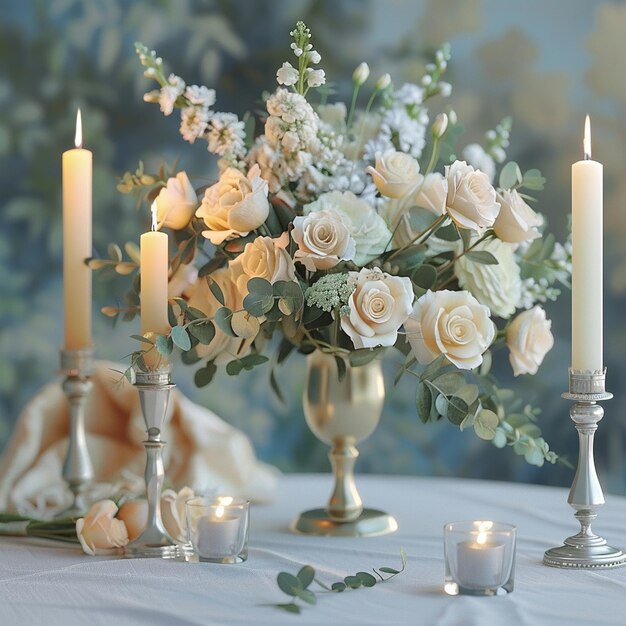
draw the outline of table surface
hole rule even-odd
[[[357,478],[365,505],[390,511],[399,522],[399,532],[377,538],[337,538],[294,535],[287,528],[300,511],[322,505],[330,493],[331,479],[326,475],[289,475],[282,478],[274,504],[252,507],[249,561],[239,565],[225,565],[85,556],[78,547],[26,539],[0,538],[0,624],[8,626],[46,623],[50,625],[187,624],[420,624],[467,625],[626,624],[626,567],[606,570],[561,570],[542,565],[543,552],[577,530],[572,510],[566,503],[567,491],[560,488],[458,479],[364,476]],[[504,597],[447,597],[442,590],[443,575],[442,528],[445,521],[491,519],[515,524],[518,528],[517,560],[514,592]],[[289,600],[276,586],[278,571],[296,572],[304,563],[314,566],[320,579],[329,584],[355,572],[381,566],[398,566],[400,546],[404,546],[409,559],[406,571],[388,582],[340,594],[320,593],[317,606],[305,606],[300,616],[288,614],[269,605]],[[594,529],[615,545],[626,547],[626,498],[609,495]]]

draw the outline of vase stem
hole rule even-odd
[[[329,457],[335,480],[335,486],[327,507],[328,516],[334,521],[342,522],[355,520],[360,516],[363,510],[363,505],[356,486],[354,475],[354,466],[359,453],[355,446],[347,443],[343,438],[335,441],[329,453]]]

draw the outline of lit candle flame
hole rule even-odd
[[[233,497],[231,496],[221,496],[217,498],[219,499],[218,500],[221,505],[228,506],[232,504],[233,502]]]
[[[476,541],[478,544],[483,545],[487,542],[488,535],[488,531],[492,529],[493,525],[493,521],[479,521],[474,523],[478,531],[478,535]]]
[[[225,507],[220,505],[216,508],[215,513],[216,518],[222,518],[224,515],[225,509],[223,508]]]
[[[82,148],[82,121],[80,107],[77,112],[76,124],[75,139],[75,148]]]
[[[584,158],[586,160],[591,160],[591,138],[590,123],[590,119],[589,115],[586,115],[584,127],[584,136],[583,140]]]
[[[156,231],[158,230],[157,223],[157,207],[156,200],[152,202],[151,209],[152,220],[151,229],[152,231]]]

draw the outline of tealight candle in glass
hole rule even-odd
[[[245,561],[248,555],[249,501],[228,496],[209,497],[205,496],[198,496],[187,501],[185,505],[187,518],[188,538],[193,550],[193,556],[187,560],[220,563],[237,563]]]
[[[449,523],[444,526],[445,581],[444,590],[448,595],[499,595],[512,592],[514,584],[514,576],[516,528],[509,524],[487,521]]]

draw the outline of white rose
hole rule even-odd
[[[207,228],[202,234],[214,244],[218,245],[227,240],[247,235],[251,231],[261,226],[269,215],[268,184],[260,175],[260,167],[255,164],[249,171],[246,178],[239,170],[229,167],[223,172],[218,182],[206,190],[201,206],[196,213],[198,217],[203,218]]]
[[[158,228],[166,227],[175,230],[179,230],[185,228],[189,223],[198,205],[196,192],[190,182],[186,172],[182,171],[177,173],[175,177],[170,177],[166,183],[166,187],[162,188],[156,199]]]
[[[429,290],[418,299],[409,318],[404,325],[413,353],[419,363],[428,364],[442,354],[453,364],[460,369],[472,369],[482,364],[483,354],[495,339],[496,327],[490,317],[489,309],[479,303],[468,291],[459,291],[443,290],[434,292]]]
[[[357,284],[349,299],[350,314],[341,317],[341,329],[350,337],[355,348],[370,348],[378,346],[392,346],[396,342],[398,331],[411,312],[414,297],[411,280],[406,277],[391,276],[377,268],[371,269],[363,268],[359,273],[349,272],[350,279]]]
[[[299,74],[298,70],[293,67],[289,62],[284,62],[281,68],[277,72],[276,77],[279,84],[287,86],[295,85],[299,78]]]
[[[217,365],[225,364],[237,357],[245,356],[248,352],[254,336],[244,341],[238,337],[231,337],[214,324],[215,335],[208,345],[198,343],[196,350],[199,357],[208,361],[214,360]],[[215,282],[220,289],[224,298],[224,306],[232,311],[240,311],[243,307],[243,298],[247,292],[241,293],[235,280],[239,274],[234,272],[230,267],[223,267],[211,273],[208,279]],[[188,305],[204,312],[207,317],[211,318],[222,305],[213,294],[209,286],[207,278],[200,278],[191,289],[188,289],[185,293]]]
[[[187,541],[187,527],[185,509],[185,502],[194,497],[194,491],[185,485],[178,493],[171,489],[163,490],[160,503],[161,507],[162,521],[167,531],[174,540],[182,543]]]
[[[96,555],[98,551],[122,547],[128,543],[128,535],[124,522],[114,518],[119,507],[111,500],[103,500],[93,504],[84,518],[79,518],[76,522],[76,533],[84,552],[90,555]]]
[[[493,159],[484,149],[480,144],[474,143],[466,146],[462,151],[462,155],[469,165],[483,172],[488,176],[490,181],[494,180],[496,172],[496,167]]]
[[[541,236],[537,228],[542,225],[543,220],[522,198],[516,190],[504,190],[497,196],[501,206],[500,211],[493,227],[498,238],[505,242],[518,243],[535,239]]]
[[[460,228],[479,230],[493,226],[498,214],[500,206],[496,199],[496,193],[487,175],[461,161],[456,161],[451,165],[445,167],[448,188],[446,205],[448,214]]]
[[[236,277],[235,279],[239,292],[245,296],[248,292],[247,287],[248,280],[255,277],[263,278],[271,283],[279,281],[295,281],[295,269],[293,261],[286,249],[289,241],[288,234],[284,232],[281,237],[277,238],[262,236],[257,237],[253,242],[247,243],[243,251],[235,260],[231,261],[230,265]]]
[[[366,170],[372,177],[379,192],[383,195],[392,198],[402,198],[415,189],[422,178],[419,173],[419,162],[408,154],[391,149],[381,153],[376,153],[375,167],[369,166]]]
[[[294,260],[299,261],[310,271],[314,272],[320,269],[328,269],[338,264],[340,260],[352,260],[356,252],[356,245],[349,228],[339,214],[331,210],[323,210],[311,213],[307,216],[299,216],[294,219],[291,235],[300,248],[295,252]]]
[[[353,193],[348,191],[344,192],[332,191],[323,194],[315,201],[304,206],[303,211],[305,215],[327,209],[336,211],[350,227],[351,234],[356,244],[356,253],[354,257],[354,263],[360,266],[364,265],[381,254],[391,238],[391,233],[384,220],[368,202],[359,198]]]
[[[461,288],[468,290],[483,304],[489,307],[492,314],[508,320],[520,303],[522,286],[520,275],[520,269],[514,256],[515,246],[496,239],[490,239],[477,244],[474,250],[490,252],[499,262],[494,265],[489,265],[473,262],[466,256],[462,256],[455,262],[454,271],[459,281]]]
[[[509,325],[506,332],[506,342],[510,351],[509,358],[515,376],[522,374],[535,374],[542,362],[545,356],[553,347],[554,341],[551,331],[551,321],[546,319],[545,311],[538,305],[531,309],[520,313]]]

